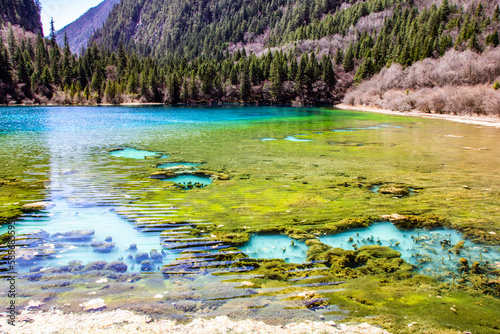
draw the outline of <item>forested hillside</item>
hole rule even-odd
[[[42,26],[40,16],[41,6],[39,0],[0,0],[0,28],[9,25],[7,24],[18,25],[28,31],[36,33],[42,33]]]
[[[90,9],[88,11],[75,21],[61,29],[57,31],[56,35],[59,45],[63,47],[64,36],[67,35],[69,44],[72,50],[77,53],[81,52],[82,48],[85,48],[90,37],[96,30],[102,27],[114,5],[120,2],[120,0],[105,0],[97,6]]]
[[[121,42],[128,49],[134,50],[142,54],[161,56],[168,52],[182,54],[188,58],[201,54],[222,52],[229,43],[250,42],[269,34],[276,36],[289,33],[299,27],[321,18],[324,13],[332,12],[342,4],[342,0],[274,0],[268,1],[258,0],[124,0],[111,13],[109,18],[102,29],[90,40],[97,42],[104,47],[116,50]]]
[[[401,68],[399,75],[406,76],[405,69],[424,60],[437,61],[451,52],[466,52],[479,59],[495,59],[499,43],[500,7],[494,2],[468,2],[463,6],[457,1],[372,0],[343,2],[328,0],[319,1],[299,0],[248,1],[244,0],[226,1],[216,0],[192,1],[167,0],[137,1],[124,0],[115,6],[104,26],[92,37],[93,45],[80,57],[73,56],[68,40],[60,48],[54,35],[45,39],[39,36],[36,42],[9,37],[0,56],[9,60],[1,71],[5,102],[46,103],[92,103],[149,102],[174,103],[244,102],[259,103],[333,103],[341,101],[351,87],[355,87],[390,67]],[[500,69],[500,61],[491,61],[493,69],[479,83],[491,91]],[[438,84],[429,81],[425,86],[430,89]],[[411,90],[411,86],[400,85],[400,89]],[[370,102],[352,99],[347,102]]]

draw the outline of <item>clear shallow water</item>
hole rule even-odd
[[[456,272],[461,257],[472,261],[493,263],[498,260],[500,248],[496,247],[476,244],[467,240],[458,254],[453,251],[453,246],[463,239],[459,232],[448,229],[435,229],[431,230],[421,229],[403,230],[399,229],[389,222],[375,223],[367,228],[359,228],[336,234],[319,237],[320,241],[332,247],[352,250],[368,245],[377,245],[389,247],[401,253],[401,258],[414,265],[421,271],[431,274],[440,275],[447,272]],[[249,242],[239,248],[250,257],[269,259],[278,258],[294,263],[302,263],[306,261],[307,247],[304,242],[295,240],[287,236],[281,235],[254,235]]]
[[[288,136],[284,138],[284,140],[296,142],[309,142],[313,140],[308,139],[298,138],[293,136]]]
[[[162,157],[147,159],[121,159],[109,155],[110,150],[123,147],[166,152],[176,161],[207,161],[207,167],[225,169],[237,173],[244,168],[230,156],[216,166],[203,156],[204,152],[225,145],[256,143],[256,138],[283,138],[289,134],[314,133],[335,138],[354,134],[332,133],[328,129],[346,129],[385,122],[373,118],[367,121],[363,116],[302,108],[248,107],[196,108],[140,107],[136,108],[112,107],[55,107],[23,108],[0,108],[0,163],[2,170],[25,180],[43,179],[50,180],[44,194],[46,200],[56,204],[54,208],[44,212],[24,215],[19,221],[19,233],[28,233],[42,228],[51,234],[90,228],[96,229],[93,239],[101,241],[110,235],[117,244],[111,253],[96,253],[88,244],[65,241],[54,257],[40,262],[45,267],[76,260],[86,263],[96,259],[113,260],[123,258],[132,271],[140,270],[138,264],[127,260],[129,243],[136,243],[139,252],[147,252],[152,249],[165,250],[164,262],[174,276],[154,278],[171,286],[165,289],[180,306],[174,316],[189,317],[196,314],[194,305],[202,304],[200,314],[211,316],[228,314],[263,319],[281,319],[284,323],[303,319],[318,320],[321,314],[340,311],[332,306],[319,310],[291,310],[295,305],[283,299],[289,296],[287,292],[273,296],[261,296],[261,292],[279,291],[280,288],[267,289],[241,288],[241,282],[221,282],[235,277],[246,280],[250,278],[238,276],[239,267],[228,268],[229,261],[219,261],[212,252],[225,251],[228,246],[203,234],[191,235],[190,230],[202,231],[206,225],[220,222],[204,221],[203,213],[188,218],[180,212],[191,203],[175,198],[176,194],[202,196],[210,191],[166,193],[165,188],[143,181],[160,161]],[[432,167],[456,159],[455,151],[451,152],[450,147],[462,148],[461,139],[447,137],[448,142],[436,149],[438,158],[429,142],[430,134],[417,127],[413,129],[378,129],[374,131],[347,130],[361,136],[369,132],[379,135],[378,141],[410,142],[411,154],[424,156],[423,161],[429,160]],[[280,257],[292,262],[303,262],[305,247],[295,240],[296,247],[291,247],[291,239],[279,235],[278,242],[272,237],[261,242],[257,239],[251,241],[261,253],[255,253],[255,257]],[[281,158],[285,152],[246,153],[247,146],[238,146],[247,154],[244,158],[246,166],[259,165],[263,159]],[[46,294],[34,300],[44,299],[47,292],[68,296],[81,287],[58,285],[42,291],[38,282],[32,282],[35,293]],[[278,162],[284,171],[315,169],[309,162],[298,161],[291,168],[287,157]],[[434,136],[445,134],[464,135],[465,126],[451,126],[442,131],[441,125],[431,129]],[[356,177],[359,159],[330,172]],[[231,192],[235,205],[239,205],[246,195]],[[254,124],[259,124],[257,132],[234,131]],[[406,165],[406,155],[383,157],[391,161],[395,159]],[[321,137],[312,136],[315,142],[305,145],[313,148],[321,144]],[[116,299],[115,290],[99,290],[98,293],[108,293],[110,299]],[[480,138],[476,144],[467,142],[466,146],[477,147],[487,146]],[[232,272],[231,276],[220,278],[210,273]],[[262,247],[276,245],[268,255],[262,253]],[[13,159],[22,160],[22,168],[10,164]],[[131,289],[122,295],[126,308]],[[85,288],[83,300],[95,298]],[[326,320],[338,320],[336,315],[325,315]],[[171,299],[155,305],[172,305]],[[175,276],[177,272],[187,273],[185,277]],[[471,166],[476,171],[476,158]],[[481,134],[478,129],[470,136]],[[247,173],[259,174],[256,169]],[[155,201],[148,197],[158,195]],[[279,146],[281,141],[269,146]],[[258,150],[269,145],[259,145]],[[126,186],[134,187],[125,192]]]
[[[176,183],[185,188],[189,185],[202,184],[200,185],[206,186],[212,184],[213,181],[208,177],[204,176],[193,175],[189,175],[185,174],[187,175],[180,175],[173,177],[165,179],[162,180],[167,181],[171,181]]]
[[[249,242],[239,248],[250,257],[260,259],[283,259],[287,262],[292,263],[303,263],[306,259],[307,247],[303,241],[298,241],[284,235],[253,235]]]
[[[110,156],[117,157],[133,159],[144,159],[147,157],[153,157],[157,156],[162,153],[160,152],[155,152],[143,150],[134,149],[130,148],[126,148],[126,149],[117,150],[110,152]],[[168,154],[161,157],[168,158]]]
[[[315,110],[291,108],[224,107],[220,108],[120,107],[15,107],[0,109],[0,128],[8,143],[23,155],[23,147],[36,148],[48,161],[37,166],[41,171],[28,171],[33,175],[45,175],[50,181],[45,200],[55,204],[54,208],[41,212],[24,215],[18,222],[17,231],[19,235],[28,234],[41,229],[50,235],[38,249],[50,249],[50,256],[25,263],[19,270],[26,271],[32,266],[40,265],[45,267],[62,265],[74,260],[81,261],[85,264],[99,260],[108,261],[123,260],[131,271],[138,271],[140,267],[127,257],[136,253],[165,249],[164,265],[177,257],[180,251],[179,244],[195,251],[216,250],[224,248],[216,242],[207,242],[204,238],[194,241],[184,235],[183,229],[205,224],[200,222],[172,225],[164,222],[176,217],[176,201],[161,203],[148,203],[135,207],[131,203],[142,195],[143,189],[137,189],[137,195],[124,195],[113,186],[114,182],[121,179],[131,184],[141,182],[128,180],[127,165],[122,164],[116,168],[108,168],[117,157],[135,160],[169,158],[160,151],[137,149],[159,140],[167,141],[173,137],[197,135],[207,127],[215,126],[222,128],[228,124],[242,124],[285,117],[308,117],[319,113]],[[54,248],[53,234],[88,229],[96,231],[86,242],[62,242]],[[167,180],[182,184],[199,183],[205,186],[212,183],[211,178],[193,175],[180,175]],[[109,236],[115,244],[112,251],[104,253],[97,252],[89,245],[94,241],[103,241]],[[200,166],[193,163],[173,163],[158,166],[163,169],[172,166]],[[127,203],[125,219],[114,212]],[[136,244],[138,249],[135,253],[127,250],[131,244]],[[42,158],[29,153],[29,158],[35,161]],[[0,233],[6,232],[8,227],[2,226]],[[115,147],[128,147],[118,151]],[[155,188],[148,191],[162,191]]]
[[[416,266],[422,271],[429,273],[440,274],[447,271],[457,271],[460,258],[479,262],[488,261],[492,263],[498,260],[499,252],[499,247],[479,245],[467,240],[458,254],[453,251],[453,246],[463,239],[460,233],[454,230],[446,229],[435,229],[431,230],[421,229],[402,230],[397,228],[390,222],[375,223],[367,228],[359,228],[333,235],[319,237],[320,241],[331,246],[346,249],[354,249],[353,245],[359,248],[365,245],[379,245],[389,247],[400,252],[404,260]]]
[[[129,265],[128,271],[140,271],[140,265],[133,266],[135,261],[128,261],[126,256],[140,252],[149,252],[154,249],[161,250],[160,233],[143,233],[131,223],[120,217],[108,206],[75,207],[69,204],[67,200],[58,199],[51,202],[55,206],[50,209],[25,215],[15,224],[19,232],[26,233],[42,230],[50,234],[42,244],[32,248],[37,250],[50,249],[54,252],[50,257],[37,259],[24,264],[20,268],[19,272],[27,271],[30,267],[39,266],[47,267],[65,265],[74,260],[81,261],[84,265],[94,261],[104,261],[108,262],[123,260]],[[58,233],[65,233],[77,230],[89,230],[95,231],[88,240],[80,241],[72,241],[60,236],[54,236]],[[104,253],[97,252],[90,246],[93,241],[103,241],[110,236],[115,246],[112,251]],[[136,252],[129,251],[130,244],[135,244],[139,247]],[[164,264],[176,258],[174,255],[169,258],[165,257]],[[0,232],[4,232],[4,226]],[[162,208],[157,206],[156,210]]]

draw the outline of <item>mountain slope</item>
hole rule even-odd
[[[78,19],[58,31],[56,35],[58,43],[63,46],[65,33],[67,34],[70,47],[73,52],[79,53],[82,47],[86,47],[89,37],[98,29],[102,27],[114,5],[120,2],[120,0],[105,0],[97,6],[90,9]]]
[[[35,33],[43,33],[40,15],[41,8],[38,0],[0,0],[0,27],[5,26],[9,23],[13,25],[16,25],[21,27],[28,31]]]
[[[344,1],[338,0],[274,0],[270,1],[258,0],[137,0],[124,0],[115,7],[101,30],[92,37],[92,41],[98,41],[102,46],[116,50],[120,43],[143,54],[151,54],[155,56],[161,56],[168,52],[173,53],[182,53],[188,57],[198,55],[203,52],[214,52],[224,50],[228,43],[251,42],[257,37],[272,31],[274,36],[280,36],[283,32],[290,31],[322,17],[326,13],[332,12],[341,6]]]

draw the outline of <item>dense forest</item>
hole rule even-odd
[[[403,70],[426,59],[437,60],[453,50],[462,52],[466,50],[477,55],[490,53],[499,45],[500,7],[489,2],[463,7],[446,0],[429,6],[409,0],[374,0],[345,2],[328,0],[218,1],[196,1],[196,5],[176,0],[135,1],[123,0],[112,10],[104,26],[91,38],[92,44],[79,58],[73,54],[66,38],[59,47],[54,28],[48,37],[19,38],[12,28],[6,30],[4,41],[0,45],[0,103],[113,103],[136,102],[179,103],[241,102],[256,103],[334,103],[342,100],[348,89],[359,84],[392,65],[399,65]],[[490,86],[497,77],[488,78]]]
[[[42,33],[41,15],[41,7],[40,0],[0,0],[0,27],[10,24],[19,26],[30,32],[37,33]]]

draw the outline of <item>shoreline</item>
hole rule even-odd
[[[409,112],[403,112],[371,106],[357,105],[353,106],[341,103],[334,106],[336,109],[353,111],[372,112],[391,115],[404,116],[419,117],[452,121],[461,123],[500,128],[500,117],[472,115],[460,115],[438,114],[426,113],[414,110]]]
[[[180,333],[184,334],[193,333],[207,334],[238,333],[280,334],[295,333],[299,334],[314,333],[349,334],[390,334],[385,330],[367,323],[347,324],[337,324],[333,321],[321,322],[303,321],[291,323],[284,326],[269,325],[261,321],[250,319],[235,321],[226,316],[220,316],[210,319],[194,318],[192,322],[185,324],[181,324],[171,320],[154,320],[146,315],[142,315],[126,310],[118,310],[112,311],[99,311],[81,314],[67,313],[57,310],[46,312],[38,312],[22,311],[16,320],[16,326],[7,325],[8,317],[6,313],[0,314],[0,327],[3,333],[38,333],[71,332],[75,334],[80,333],[152,333]]]

